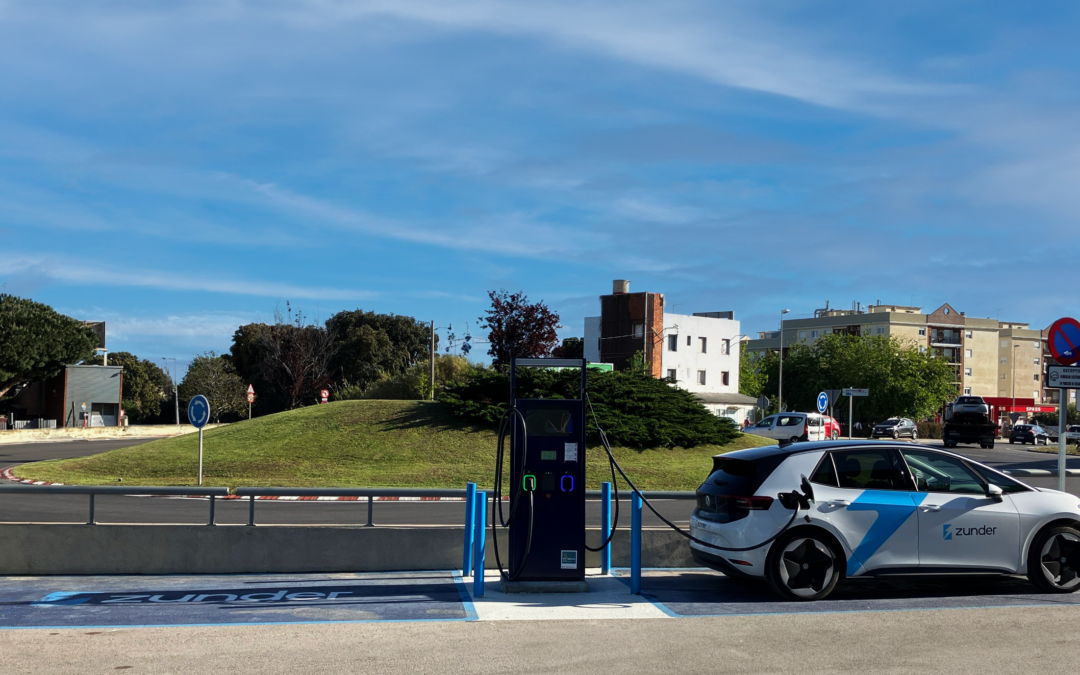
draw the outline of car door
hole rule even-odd
[[[917,568],[919,563],[919,533],[915,502],[899,456],[888,448],[861,447],[857,449],[830,452],[824,456],[812,478],[817,515],[831,524],[844,540],[852,554],[848,559],[847,576],[855,576],[870,571],[892,568]]]
[[[905,427],[904,434],[910,437],[914,437],[915,433],[916,425],[914,421],[910,419],[904,419]]]
[[[901,451],[915,484],[918,507],[920,568],[978,568],[1014,572],[1019,565],[1020,521],[1018,510],[1008,494],[993,498],[986,496],[986,482],[960,458],[919,448]]]
[[[777,417],[778,416],[773,415],[765,418],[747,429],[750,433],[769,438],[776,438],[774,427]]]

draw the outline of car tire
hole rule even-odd
[[[1042,530],[1033,540],[1028,556],[1028,578],[1040,591],[1048,593],[1069,593],[1080,589],[1080,530],[1070,526],[1058,526]]]
[[[839,433],[838,431],[834,429],[831,433],[830,438],[831,436],[831,440],[837,440],[839,437]]]
[[[1010,438],[1009,441],[1010,444],[1015,444],[1015,443],[1014,439]]]
[[[899,438],[899,434],[898,431],[894,430],[892,433],[892,436],[893,440],[897,440]]]
[[[951,448],[956,447],[956,443],[951,441],[943,441],[943,446],[946,448]]]
[[[789,443],[797,443],[800,441],[800,437],[794,436],[793,436],[789,438]]]
[[[804,529],[782,535],[772,546],[766,562],[766,577],[769,584],[776,593],[788,600],[803,601],[821,600],[832,592],[840,578],[843,557],[837,550],[834,543],[820,532]]]
[[[911,440],[916,442],[918,438],[918,434],[917,430],[912,430],[911,435]]]

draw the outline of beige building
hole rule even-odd
[[[815,310],[812,318],[795,318],[783,321],[783,342],[785,354],[789,346],[797,343],[811,344],[827,333],[891,337],[946,358],[956,373],[957,394],[982,395],[1002,418],[1011,410],[1025,417],[1034,412],[1055,410],[1047,404],[1057,404],[1058,391],[1043,388],[1047,360],[1045,331],[1031,329],[1028,324],[969,317],[946,303],[925,315],[920,307],[878,304],[866,307],[856,304],[850,309],[823,308]],[[780,349],[780,330],[760,332],[758,339],[747,341],[747,350],[756,355]]]

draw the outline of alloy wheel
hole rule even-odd
[[[1080,538],[1069,532],[1058,532],[1049,538],[1044,545],[1040,557],[1040,562],[1043,575],[1050,584],[1059,589],[1070,589],[1080,586]]]
[[[780,556],[779,580],[792,593],[798,596],[805,597],[816,595],[829,583],[833,576],[836,561],[833,552],[823,543],[813,538],[794,538],[784,549]]]

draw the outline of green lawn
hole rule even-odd
[[[319,487],[380,486],[461,487],[471,481],[489,487],[493,481],[496,433],[474,427],[449,414],[440,403],[401,401],[344,401],[287,412],[229,425],[206,432],[204,442],[204,484],[212,486],[294,486]],[[196,484],[198,434],[188,434],[84,458],[48,461],[21,465],[14,473],[21,478],[73,484],[115,484],[173,486]],[[706,478],[713,454],[771,444],[775,441],[744,434],[729,446],[706,446],[690,449],[613,449],[620,464],[641,489],[693,490]],[[592,489],[610,478],[605,454],[600,447],[587,449],[587,484]]]

